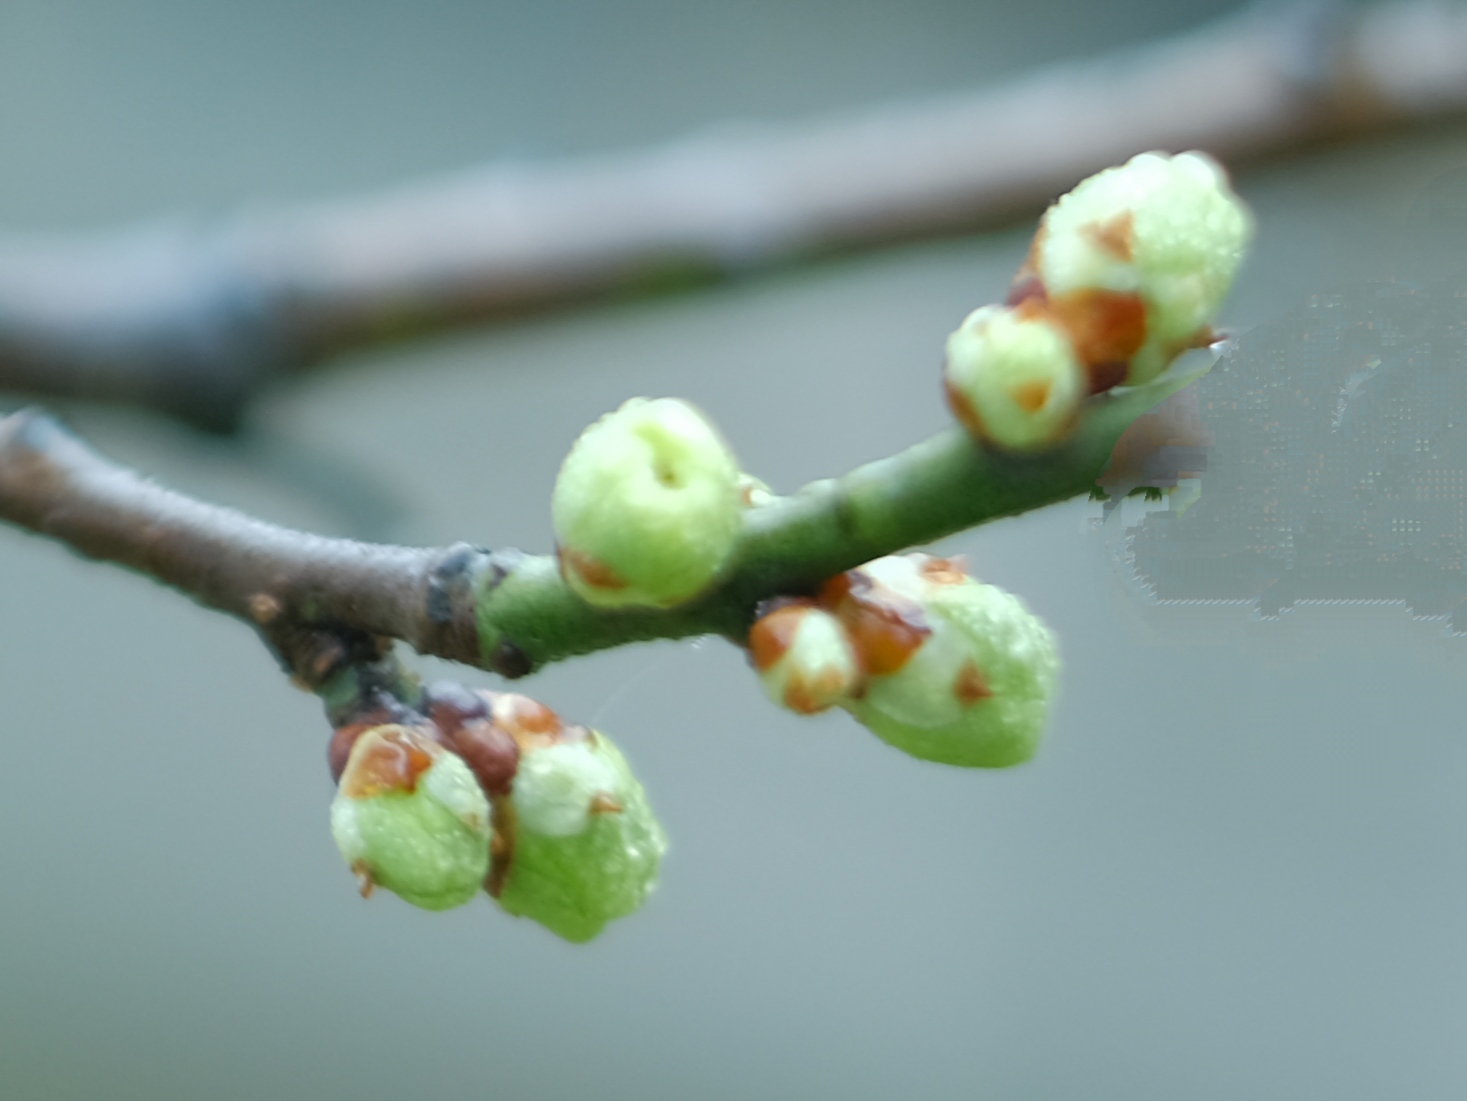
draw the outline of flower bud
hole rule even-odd
[[[430,910],[443,910],[469,901],[480,888],[489,868],[490,805],[466,764],[423,730],[403,725],[381,725],[359,735],[353,745],[331,811],[332,834],[345,860],[362,881],[364,895],[377,885],[392,891],[409,903]]]
[[[691,405],[675,399],[632,399],[585,430],[563,462],[552,498],[552,514],[564,579],[588,602],[604,606],[634,605],[670,607],[691,599],[710,585],[728,560],[739,532],[743,485],[735,458],[710,422]]]
[[[802,714],[822,712],[859,690],[862,679],[861,666],[847,633],[837,618],[808,599],[788,602],[759,617],[749,633],[749,655],[766,693],[775,703]]]
[[[914,756],[947,764],[977,767],[1004,767],[1031,758],[1042,735],[1055,682],[1057,659],[1050,631],[1012,595],[968,577],[957,562],[919,554],[879,559],[826,586],[822,599],[838,598],[842,622],[859,624],[856,646],[870,673],[864,694],[843,704],[851,714],[885,741]]]
[[[1252,220],[1247,208],[1231,190],[1224,171],[1206,154],[1191,152],[1173,156],[1152,151],[1086,179],[1049,209],[1034,240],[1029,273],[1040,281],[1051,312],[1070,332],[1080,359],[1091,372],[1094,391],[1121,382],[1138,385],[1160,374],[1182,351],[1212,342],[1209,324],[1230,287],[1251,236]]]
[[[605,735],[578,729],[565,741],[524,744],[503,824],[512,834],[507,870],[498,886],[497,901],[506,912],[531,918],[570,942],[583,942],[594,938],[609,921],[637,910],[655,884],[658,866],[666,845],[665,837],[625,759]]]
[[[1088,379],[1065,331],[1041,312],[1020,308],[989,306],[974,311],[948,339],[943,382],[952,411],[971,433],[1009,451],[1036,449],[1055,443],[1072,428],[1081,402],[1088,392]]]

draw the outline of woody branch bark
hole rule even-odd
[[[1253,11],[1149,47],[1034,75],[1007,86],[808,125],[755,127],[681,141],[658,150],[537,165],[504,163],[388,194],[289,209],[247,211],[219,221],[146,227],[112,236],[0,241],[0,388],[138,403],[220,431],[236,427],[252,394],[271,378],[341,351],[416,332],[576,300],[641,283],[658,270],[711,277],[816,251],[969,227],[1046,201],[1082,176],[1148,148],[1203,148],[1233,161],[1321,138],[1467,107],[1467,6],[1415,0],[1365,10],[1318,4]]]
[[[742,645],[758,604],[773,596],[813,591],[826,578],[880,556],[1089,491],[1124,429],[1141,413],[1191,381],[1191,375],[1093,397],[1074,435],[1043,456],[1022,458],[986,449],[955,428],[894,455],[747,510],[734,562],[715,589],[693,603],[671,610],[611,610],[591,607],[562,582],[555,559],[457,544],[446,548],[407,548],[317,537],[276,526],[169,491],[99,456],[44,413],[26,410],[0,419],[0,519],[59,541],[84,555],[131,568],[257,628],[291,671],[316,690],[344,666],[386,661],[394,639],[415,649],[517,678],[556,660],[637,641],[718,634]]]

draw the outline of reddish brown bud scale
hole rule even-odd
[[[851,592],[859,571],[852,570],[838,574],[826,580],[822,585],[817,595],[817,602],[828,610],[835,611]]]
[[[1147,329],[1146,305],[1139,295],[1092,288],[1086,288],[1050,298],[1049,312],[1069,334],[1077,357],[1087,367],[1119,361],[1129,363],[1144,343]]]
[[[1101,393],[1124,383],[1130,369],[1129,363],[1122,361],[1111,361],[1086,365],[1090,395]]]
[[[1128,263],[1134,259],[1135,234],[1134,229],[1135,218],[1133,210],[1124,210],[1106,220],[1088,223],[1080,228],[1080,233],[1100,249],[1120,261]]]
[[[901,669],[931,632],[919,605],[883,586],[876,585],[859,569],[834,577],[821,588],[820,602],[841,620],[861,661],[864,672],[869,675],[886,675]]]
[[[519,759],[519,748],[511,735],[487,719],[475,719],[458,726],[452,734],[450,746],[466,763],[488,796],[506,796],[511,789]]]
[[[582,726],[565,723],[554,711],[530,697],[515,693],[485,693],[490,700],[490,721],[513,740],[521,754],[553,744],[582,741],[589,736],[589,730]]]
[[[965,559],[960,556],[949,558],[930,556],[924,558],[918,570],[924,579],[935,584],[963,584],[969,579]]]
[[[423,694],[422,709],[434,723],[449,735],[463,723],[486,717],[489,711],[489,702],[479,693],[456,681],[442,680],[429,685]]]
[[[623,805],[611,794],[604,792],[598,792],[592,799],[588,808],[588,813],[594,816],[609,814],[618,814],[624,811]]]
[[[1048,400],[1052,389],[1048,380],[1035,380],[1012,387],[1010,392],[1019,407],[1030,413],[1034,413],[1043,407]]]
[[[419,777],[433,764],[432,755],[419,743],[430,738],[427,734],[405,727],[380,728],[381,736],[373,743],[365,747],[343,792],[348,798],[365,799],[390,791],[414,792]]]
[[[377,723],[354,723],[336,729],[328,743],[327,754],[328,765],[333,782],[339,782],[356,741],[366,731]]]
[[[491,804],[491,823],[490,866],[484,882],[484,889],[489,896],[496,899],[500,898],[513,863],[517,825],[517,818],[512,799],[494,799]]]
[[[1046,305],[1048,296],[1043,282],[1032,272],[1021,272],[1011,286],[1005,300],[1005,304],[1017,308],[1021,317],[1028,318],[1032,311],[1037,312],[1042,311]]]
[[[557,552],[562,572],[573,572],[580,581],[588,588],[611,591],[617,591],[627,588],[627,582],[609,567],[592,556],[560,547]]]
[[[954,696],[965,706],[970,706],[993,696],[993,692],[982,672],[975,662],[970,660],[960,670],[954,682]]]
[[[951,411],[962,426],[972,434],[982,436],[982,423],[970,401],[952,382],[945,374],[943,378],[944,396]]]
[[[515,736],[552,735],[560,732],[564,724],[558,715],[548,707],[529,697],[516,693],[502,693],[495,697],[492,709],[494,721]]]
[[[402,721],[404,714],[400,711],[390,711],[385,708],[376,708],[364,713],[358,713],[357,721],[346,723],[334,730],[327,748],[327,762],[333,782],[339,782],[356,742],[361,735],[372,728]]]
[[[844,679],[838,670],[828,668],[816,676],[813,683],[798,679],[791,679],[783,696],[784,706],[800,714],[816,714],[829,708],[832,696],[844,687]]]
[[[749,636],[749,652],[755,668],[761,672],[768,670],[788,651],[805,610],[815,605],[813,601],[786,604],[761,617],[751,628]]]

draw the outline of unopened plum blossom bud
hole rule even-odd
[[[740,527],[743,487],[735,458],[715,428],[696,408],[677,399],[632,399],[585,430],[564,461],[552,496],[552,514],[562,572],[568,583],[588,602],[604,606],[674,606],[696,596],[714,581],[730,557]]]
[[[975,435],[1007,450],[1030,450],[1053,444],[1067,434],[1089,389],[1088,378],[1065,331],[1042,312],[1019,307],[986,306],[975,311],[948,338],[944,374],[945,391],[954,414]]]
[[[1092,374],[1092,390],[1119,383],[1138,384],[1157,376],[1184,350],[1211,343],[1210,325],[1238,270],[1252,232],[1251,214],[1232,190],[1220,165],[1197,151],[1173,156],[1151,151],[1088,178],[1049,209],[1036,236],[1026,275],[1039,281],[1049,312],[1070,330],[1079,357]]]
[[[749,633],[749,655],[766,692],[774,702],[804,715],[826,710],[859,690],[863,677],[861,666],[851,641],[839,619],[810,600],[792,600],[767,612],[756,621]]]
[[[480,888],[489,868],[490,808],[482,789],[464,762],[439,744],[430,731],[403,725],[381,725],[360,733],[352,747],[330,812],[333,837],[347,863],[361,880],[364,895],[377,885],[392,891],[409,903],[430,910],[447,909],[471,900]]]
[[[856,645],[870,673],[864,693],[842,704],[860,721],[888,743],[916,757],[960,766],[999,767],[1020,763],[1033,755],[1043,734],[1058,662],[1051,632],[1011,594],[968,577],[958,562],[919,554],[882,558],[836,579],[822,592],[822,599],[836,601],[842,620],[856,626]]]
[[[666,846],[665,836],[623,756],[604,734],[570,727],[561,741],[532,740],[521,745],[521,759],[503,820],[512,833],[512,849],[505,874],[496,886],[498,903],[507,912],[531,918],[572,943],[593,939],[609,921],[637,910],[655,885],[658,867]]]

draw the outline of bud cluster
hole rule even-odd
[[[1214,341],[1210,324],[1237,272],[1253,229],[1250,213],[1230,188],[1222,168],[1203,153],[1171,155],[1152,152],[1088,178],[1048,209],[1005,306],[986,306],[972,313],[949,338],[943,383],[953,413],[976,437],[1008,450],[1031,450],[1055,444],[1069,432],[1087,395],[1152,380],[1185,351]]]
[[[749,654],[767,693],[779,704],[806,715],[840,705],[888,743],[916,757],[956,765],[1002,768],[1031,758],[1042,735],[1058,665],[1052,634],[1013,595],[969,577],[959,561],[916,553],[882,558],[829,580],[815,599],[784,601],[761,615],[749,633]]]
[[[425,691],[419,710],[383,723],[379,712],[338,728],[327,755],[339,786],[332,808],[332,834],[367,895],[378,885],[422,908],[438,910],[466,903],[483,888],[506,912],[531,918],[567,940],[591,940],[611,920],[635,911],[653,888],[666,839],[625,759],[603,734],[561,720],[551,709],[521,694],[475,691],[444,681]]]

